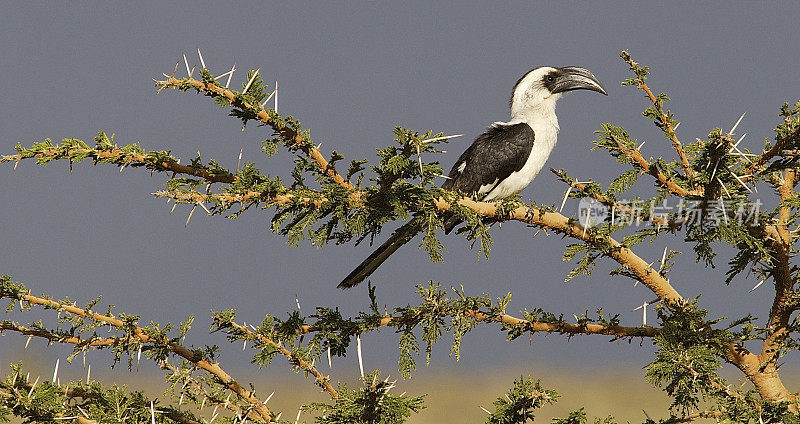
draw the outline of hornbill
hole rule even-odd
[[[457,160],[442,187],[482,201],[500,200],[518,193],[531,183],[543,167],[556,143],[559,126],[555,110],[556,102],[565,92],[581,89],[594,91],[607,95],[602,85],[589,70],[579,67],[538,67],[528,72],[519,79],[512,90],[509,122],[495,122],[482,134],[471,145]],[[418,220],[413,219],[393,233],[390,238],[370,255],[339,284],[338,288],[350,288],[360,283],[379,267],[391,254],[414,237],[422,229]],[[456,216],[445,218],[445,234],[449,232],[461,222]]]

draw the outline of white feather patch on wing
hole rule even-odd
[[[483,185],[480,186],[477,192],[477,194],[479,197],[485,194],[490,190],[498,183],[499,179],[497,177],[492,183]],[[485,200],[490,200],[488,199],[482,199]]]

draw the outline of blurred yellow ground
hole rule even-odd
[[[670,400],[660,391],[649,386],[643,378],[643,371],[639,370],[615,372],[577,372],[569,374],[559,374],[536,370],[535,377],[540,378],[544,387],[558,391],[561,397],[556,404],[543,407],[536,416],[536,422],[549,423],[553,417],[566,417],[570,411],[584,406],[591,423],[594,417],[613,415],[618,423],[639,423],[645,420],[644,409],[653,419],[666,418]],[[398,380],[397,394],[406,391],[410,394],[428,393],[425,399],[426,409],[412,416],[408,423],[415,424],[442,424],[483,423],[487,415],[479,407],[494,411],[492,402],[511,387],[514,379],[520,377],[519,372],[507,371],[469,371],[467,367],[437,371],[424,368],[416,373],[412,380]],[[298,404],[309,400],[326,401],[326,397],[298,376],[278,384],[285,389],[278,391],[270,402],[274,410],[283,412],[283,418],[289,417],[291,422],[296,418]]]
[[[568,412],[584,406],[591,424],[597,418],[613,415],[617,423],[642,423],[645,419],[644,410],[654,419],[667,418],[670,401],[663,392],[650,386],[643,378],[644,371],[637,366],[622,370],[601,367],[581,369],[555,369],[541,365],[529,367],[534,377],[540,379],[543,387],[558,391],[561,396],[557,403],[540,409],[534,422],[550,423],[552,418],[568,416]],[[442,424],[483,423],[487,416],[480,407],[493,411],[492,401],[506,392],[520,375],[520,370],[503,369],[499,370],[477,369],[467,366],[444,367],[437,369],[422,366],[411,380],[398,380],[394,393],[406,392],[410,395],[428,394],[425,399],[426,408],[409,418],[409,424]],[[294,422],[299,405],[312,402],[326,402],[330,399],[314,385],[312,380],[285,370],[281,373],[234,370],[233,374],[244,380],[252,381],[259,391],[257,395],[263,399],[273,390],[277,391],[267,405],[274,411],[283,413],[282,418]],[[130,390],[140,390],[164,403],[173,403],[164,393],[166,386],[162,377],[148,365],[142,367],[144,373],[128,372],[124,364],[113,370],[93,370],[93,378],[108,384],[117,382],[127,385]],[[40,375],[45,378],[52,374],[51,366],[46,366],[33,354],[27,370],[31,370],[31,376]],[[62,381],[81,378],[84,372],[78,360],[71,364],[64,364]],[[798,376],[796,371],[783,374],[784,381],[792,387]],[[205,407],[202,417],[210,421],[212,408]],[[299,421],[314,422],[312,416],[303,412]],[[347,375],[350,370],[340,369],[342,375]],[[738,384],[734,379],[728,383]],[[350,387],[357,382],[351,380]]]

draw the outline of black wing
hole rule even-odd
[[[449,177],[441,187],[445,189],[462,193],[473,197],[482,186],[493,185],[479,194],[484,195],[511,174],[522,169],[530,154],[534,141],[534,131],[526,122],[511,125],[495,124],[490,127],[474,141],[472,145],[461,155],[449,173]]]

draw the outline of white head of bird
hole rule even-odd
[[[539,67],[532,70],[521,77],[514,86],[510,102],[511,122],[520,122],[533,123],[543,119],[553,121],[554,127],[558,127],[555,111],[556,102],[565,92],[582,89],[594,91],[607,95],[602,85],[590,71],[580,67],[569,66],[567,67]]]

